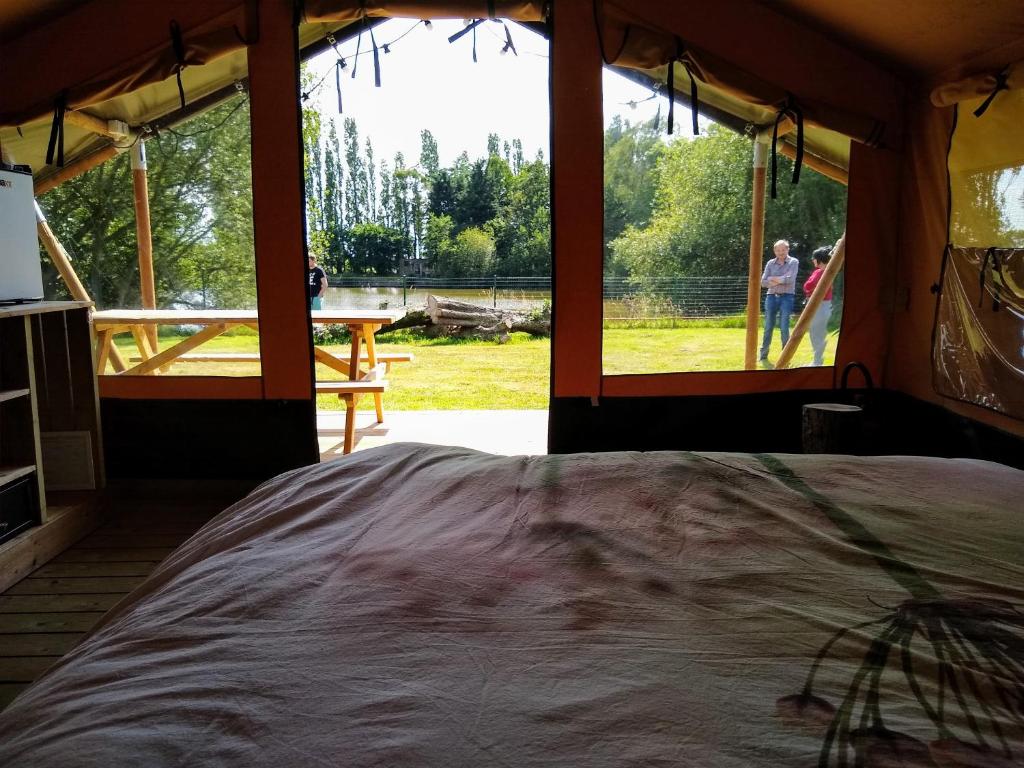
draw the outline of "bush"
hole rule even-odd
[[[532,308],[526,318],[532,322],[543,323],[551,323],[552,305],[550,300],[546,299],[541,306]]]
[[[352,339],[346,325],[314,325],[312,330],[314,344],[319,345],[342,344],[349,344]]]

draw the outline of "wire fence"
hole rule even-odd
[[[441,295],[495,308],[528,310],[539,308],[551,300],[551,277],[504,276],[456,278],[431,276],[331,276],[326,300],[327,306],[344,306],[360,308],[389,308],[424,305],[429,294]],[[604,316],[606,320],[692,319],[714,319],[738,316],[745,312],[747,297],[747,279],[741,276],[711,276],[706,277],[651,278],[642,280],[624,277],[605,277],[603,286]],[[797,308],[802,304],[802,297],[797,296]]]

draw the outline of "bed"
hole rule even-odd
[[[922,458],[709,454],[674,452],[502,457],[456,448],[403,443],[281,475],[214,519],[176,552],[67,656],[0,715],[0,765],[23,766],[705,766],[1002,766],[1024,762],[1024,503],[1024,472],[987,462]]]

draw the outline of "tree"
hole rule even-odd
[[[353,118],[345,118],[344,125],[345,160],[348,171],[345,184],[345,211],[344,224],[348,228],[367,220],[366,197],[366,173],[364,167],[364,162],[360,154],[357,124]]]
[[[423,170],[428,176],[432,176],[438,172],[440,166],[437,141],[429,130],[421,130],[421,147],[419,163]]]
[[[238,95],[210,111],[147,142],[149,195],[158,306],[248,307],[255,304],[255,272],[253,250],[248,100]],[[71,253],[78,274],[100,309],[141,305],[131,170],[127,152],[44,194],[39,202],[59,239]],[[44,259],[47,296],[65,298],[66,290],[48,259]]]
[[[403,232],[371,222],[363,222],[355,225],[349,229],[347,240],[351,270],[357,274],[394,275],[400,273],[402,258],[409,248],[408,239]]]
[[[430,268],[437,274],[442,274],[447,264],[452,246],[453,222],[449,215],[430,215],[427,221],[424,239],[424,255]]]
[[[705,134],[695,139],[678,139],[660,152],[654,171],[656,187],[653,211],[648,224],[627,224],[623,233],[609,244],[613,265],[635,277],[744,275],[748,268],[752,173],[750,165],[751,140],[713,124]],[[779,158],[779,199],[766,201],[766,254],[775,239],[784,238],[791,241],[793,255],[804,260],[814,246],[835,242],[844,227],[846,198],[845,187],[809,170],[795,186],[787,182],[793,166],[787,158]]]
[[[522,166],[519,173],[509,178],[509,187],[505,202],[498,216],[487,225],[495,238],[496,248],[496,273],[503,275],[550,275],[550,207],[549,202],[550,180],[547,164],[534,161]]]
[[[624,264],[613,259],[608,244],[620,235],[627,227],[642,228],[647,225],[653,212],[657,181],[656,166],[665,146],[653,120],[633,125],[616,115],[605,133],[604,176],[604,255],[605,271],[610,274],[621,274],[628,270]]]
[[[428,211],[435,216],[446,216],[450,217],[454,214],[456,207],[456,188],[451,172],[445,168],[435,172],[431,178],[430,190],[428,196]]]
[[[464,230],[452,239],[450,235],[451,220],[447,217],[433,218],[428,226],[427,240],[431,266],[435,273],[442,274],[449,277],[477,277],[492,274],[494,262],[495,245],[493,239],[487,232],[475,227]]]
[[[333,271],[340,271],[344,268],[343,239],[343,205],[344,171],[341,161],[341,150],[335,122],[330,120],[323,165],[324,170],[321,225],[322,231],[317,239],[319,254],[324,266]]]

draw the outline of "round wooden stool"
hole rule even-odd
[[[856,454],[861,452],[863,436],[863,409],[857,406],[835,403],[817,403],[803,405],[802,440],[803,453]]]

